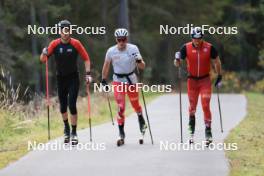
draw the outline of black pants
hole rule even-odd
[[[77,114],[77,110],[76,105],[79,89],[79,75],[78,73],[74,73],[66,76],[57,76],[57,80],[58,94],[60,105],[60,112],[62,113],[66,113],[67,111],[67,107],[69,106],[70,113],[73,115],[75,115]]]

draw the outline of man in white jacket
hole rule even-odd
[[[119,130],[119,135],[120,139],[118,139],[117,144],[119,146],[124,144],[125,134],[124,130],[125,116],[125,98],[126,94],[127,94],[134,109],[138,116],[140,131],[144,136],[147,126],[143,117],[142,113],[142,109],[139,102],[139,94],[136,85],[138,81],[135,73],[134,72],[136,68],[143,69],[145,68],[145,62],[144,62],[137,46],[132,44],[128,43],[128,32],[125,28],[120,28],[116,29],[114,34],[116,39],[117,44],[109,48],[106,53],[105,60],[102,72],[102,82],[101,82],[103,86],[107,85],[107,79],[111,63],[112,63],[114,72],[113,77],[113,83],[112,83],[114,91],[114,96],[118,106],[118,112],[117,119]],[[123,89],[119,90],[121,86]]]

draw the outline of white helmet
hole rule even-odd
[[[119,28],[117,29],[116,29],[114,34],[116,38],[124,37],[128,37],[128,33],[127,29],[123,28]]]
[[[192,29],[191,32],[191,38],[198,39],[202,38],[203,36],[203,32],[201,27],[196,27]]]

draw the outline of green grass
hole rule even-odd
[[[263,176],[264,172],[264,95],[255,93],[246,93],[247,101],[248,99],[247,115],[245,119],[234,129],[233,129],[228,137],[225,142],[228,143],[238,143],[238,151],[227,151],[226,154],[229,159],[230,163],[230,171],[229,176]]]
[[[15,114],[11,111],[5,111],[1,109],[0,110],[0,168],[4,167],[23,156],[28,152],[27,147],[28,141],[47,142],[47,120],[46,107],[42,105],[42,106],[35,116],[35,117],[30,119],[21,117],[19,114],[19,112]],[[92,95],[91,99],[92,113],[91,111],[92,118],[92,122],[93,126],[104,123],[110,121],[110,115],[106,98],[101,95]],[[50,110],[51,124],[51,137],[55,138],[63,135],[63,125],[60,114],[58,110],[58,106],[55,102]],[[83,129],[88,127],[87,100],[85,97],[78,97],[78,130]],[[147,103],[149,102],[160,94],[145,93]],[[110,96],[111,106],[112,106],[114,118],[115,118],[117,108],[112,96]],[[127,102],[126,108],[127,106],[126,115],[130,114],[133,110],[129,102]],[[142,107],[143,105],[142,101],[141,103]]]

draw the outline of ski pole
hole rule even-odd
[[[182,90],[181,85],[181,68],[179,65],[178,69],[178,73],[179,83],[179,98],[180,112],[180,129],[181,139],[181,143],[183,143],[183,139],[182,128],[182,101],[181,92],[182,92],[181,88]]]
[[[217,92],[218,104],[220,119],[221,132],[223,133],[223,128],[222,115],[221,107],[219,95],[219,88],[220,87],[216,86],[217,88]]]
[[[86,85],[87,89],[87,93],[88,107],[88,113],[89,121],[90,135],[90,142],[92,142],[92,130],[91,126],[92,128],[91,121],[91,110],[90,101],[90,97],[89,84]]]
[[[151,130],[150,121],[149,120],[148,113],[145,100],[144,93],[142,89],[141,88],[141,92],[144,106],[146,116],[149,128],[148,127],[151,139],[152,145],[154,144],[153,138]],[[138,66],[136,67],[137,69],[138,74],[140,74]]]
[[[112,111],[111,104],[109,99],[109,95],[107,92],[107,97],[108,105],[110,112],[110,117],[112,121],[112,125],[114,125],[114,123]]]
[[[49,107],[50,103],[49,94],[49,84],[48,69],[48,59],[46,59],[46,96],[47,110],[48,126],[48,140],[50,140],[50,116]]]

